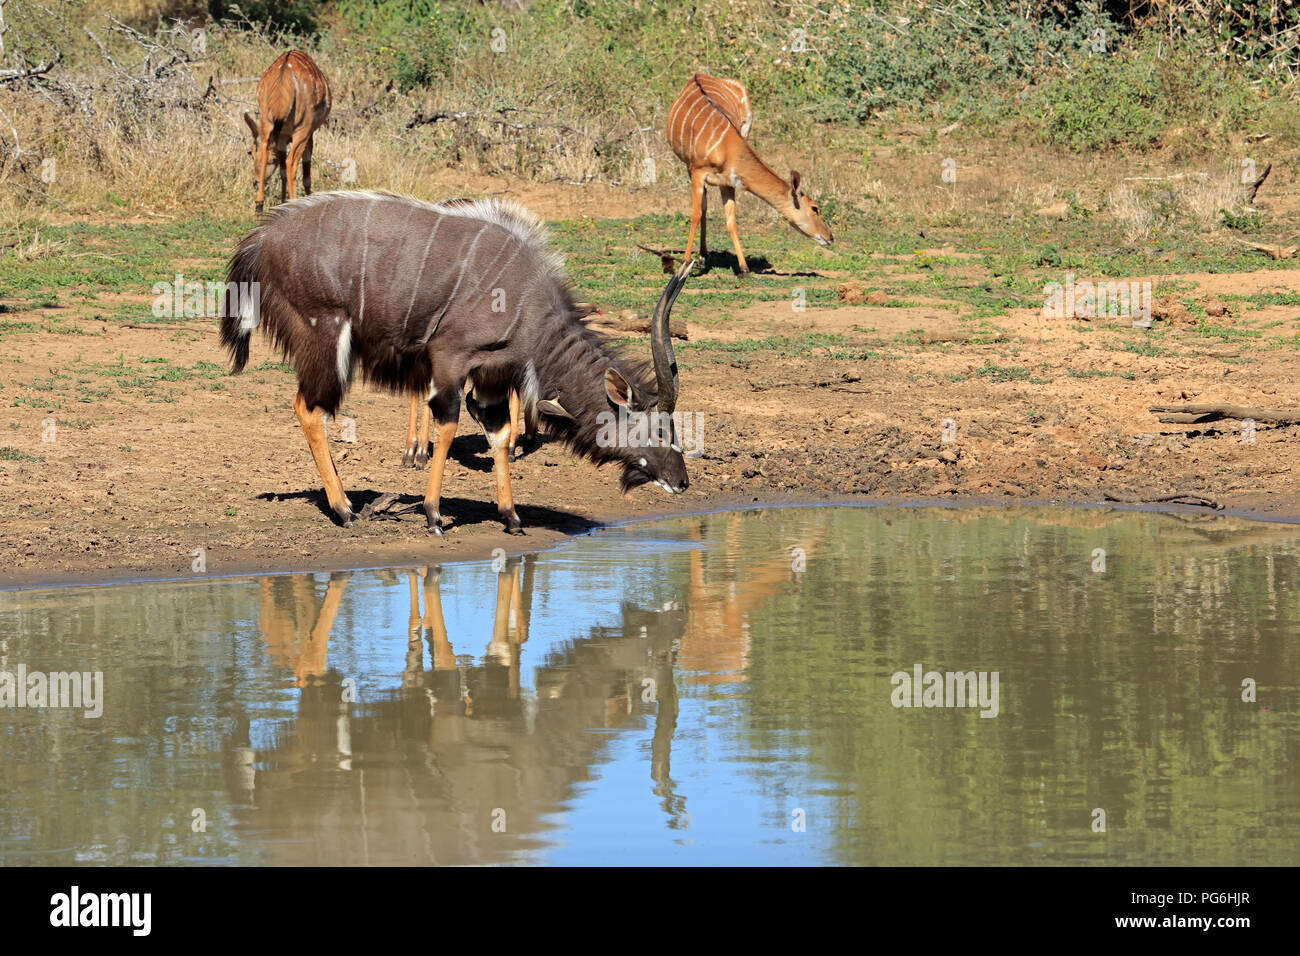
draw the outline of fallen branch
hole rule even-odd
[[[836,391],[857,392],[861,390],[837,388],[838,386],[861,381],[861,376],[853,372],[844,372],[837,378],[831,380],[784,382],[761,384],[750,381],[749,385],[753,391],[761,391],[795,387],[806,388],[829,388]]]
[[[1248,206],[1252,204],[1258,191],[1271,172],[1272,165],[1270,162],[1258,179],[1253,182],[1246,192],[1245,203]]]
[[[403,515],[413,513],[422,507],[419,501],[402,505],[400,501],[401,497],[398,493],[384,492],[372,501],[367,503],[361,510],[359,517],[366,520],[384,519],[397,520]]]
[[[637,243],[638,248],[660,257],[662,269],[665,274],[675,274],[677,268],[679,255],[684,255],[684,252],[678,252],[677,250],[659,249],[652,248],[639,243]]]
[[[611,317],[602,315],[600,318],[590,319],[590,324],[603,326],[622,332],[650,333],[651,329],[650,317],[640,315]],[[685,341],[689,340],[687,326],[685,320],[670,318],[670,334],[672,338]]]
[[[182,331],[206,334],[213,334],[219,330],[214,327],[179,326],[160,322],[143,324],[127,323],[113,324],[116,328],[149,330],[154,331],[164,330],[169,331]]]
[[[1178,503],[1206,507],[1215,510],[1223,510],[1226,506],[1212,499],[1193,494],[1180,493],[1162,496],[1142,497],[1130,495],[1124,495],[1108,492],[1103,492],[1103,499],[1120,503],[1148,504],[1153,503]]]
[[[1300,247],[1294,246],[1284,246],[1277,244],[1258,243],[1237,239],[1235,241],[1253,250],[1265,253],[1275,260],[1295,258],[1300,251]]]
[[[43,75],[49,72],[61,59],[61,53],[56,53],[50,60],[35,67],[19,69],[0,70],[0,83],[24,80]]]
[[[1300,424],[1300,411],[1291,411],[1225,404],[1202,403],[1170,406],[1162,405],[1149,406],[1149,411],[1157,415],[1159,421],[1169,423],[1203,423],[1227,418],[1239,420],[1251,419],[1255,421],[1281,425]]]
[[[929,332],[923,333],[919,342],[924,345],[939,343],[956,343],[969,344],[978,339],[983,340],[976,344],[992,344],[1007,341],[1008,336],[1000,333],[994,334],[974,332],[962,332]]]

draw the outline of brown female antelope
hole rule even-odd
[[[411,395],[406,442],[402,463],[403,467],[423,468],[429,459],[428,451],[430,435],[431,411],[428,405],[423,403],[419,395]],[[519,393],[512,389],[509,393],[509,431],[507,453],[507,460],[513,463],[516,459],[521,407]],[[536,435],[537,423],[535,419],[527,419],[524,424],[527,436],[531,439]]]
[[[275,160],[282,174],[281,203],[285,201],[286,188],[289,201],[296,199],[295,180],[298,163],[302,162],[304,194],[311,195],[311,165],[314,133],[327,119],[332,104],[326,78],[309,56],[297,51],[290,51],[277,58],[260,79],[257,90],[259,116],[256,120],[248,111],[242,115],[253,136],[254,175],[257,183],[256,212],[263,211],[269,151],[274,138]]]
[[[779,212],[798,231],[825,246],[833,241],[832,233],[819,215],[819,207],[804,194],[799,173],[792,170],[788,183],[763,163],[746,142],[753,121],[747,92],[740,82],[696,73],[668,110],[666,133],[673,151],[687,165],[691,181],[692,208],[685,258],[690,262],[697,224],[700,232],[700,257],[707,262],[706,233],[707,187],[718,187],[723,204],[725,219],[742,276],[749,273],[737,230],[735,214],[736,189],[746,188]]]
[[[619,462],[623,491],[651,481],[673,494],[689,486],[684,459],[671,415],[677,400],[677,375],[668,325],[671,308],[686,279],[686,265],[669,281],[654,312],[651,341],[654,374],[617,354],[600,334],[584,325],[558,259],[548,250],[542,225],[519,205],[487,200],[456,206],[439,206],[383,193],[341,192],[309,197],[275,208],[267,221],[244,237],[230,261],[226,278],[244,293],[226,300],[220,332],[236,373],[247,365],[250,333],[258,324],[296,367],[299,388],[293,404],[337,519],[345,526],[355,518],[327,445],[322,417],[336,412],[356,369],[380,387],[409,394],[423,388],[436,423],[436,437],[424,507],[430,532],[441,534],[439,509],[443,474],[467,384],[472,386],[471,412],[487,432],[494,459],[498,510],[509,532],[520,532],[507,470],[508,392],[517,390],[526,416],[540,419],[576,452],[598,463]],[[609,427],[610,418],[639,412],[637,428]]]

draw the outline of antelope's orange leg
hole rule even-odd
[[[488,439],[494,462],[497,492],[498,512],[505,524],[505,530],[512,534],[522,534],[522,526],[514,507],[509,474],[509,434],[512,426],[507,422],[493,432],[488,432]]]
[[[303,155],[310,134],[304,131],[300,131],[294,135],[289,148],[285,173],[288,186],[288,196],[290,202],[296,198],[296,175],[299,163]]]
[[[509,426],[508,459],[511,463],[517,459],[516,450],[519,434],[520,405],[521,401],[518,391],[510,390],[508,402],[509,410]],[[528,432],[531,438],[531,431]]]
[[[690,224],[684,257],[687,262],[694,258],[694,241],[697,228],[701,222],[704,205],[705,181],[706,170],[700,169],[691,173],[691,190],[692,204]]]
[[[401,464],[404,468],[414,466],[418,447],[416,443],[417,433],[417,420],[419,413],[420,400],[415,394],[410,397],[410,403],[406,441],[406,450],[403,456]]]
[[[310,678],[321,676],[325,673],[329,640],[347,582],[347,575],[331,576],[318,616],[309,633],[295,669],[296,686],[303,687]]]
[[[300,391],[294,399],[294,409],[307,441],[322,480],[329,504],[341,524],[346,527],[353,521],[355,516],[344,490],[327,443],[324,425],[324,411],[319,408],[308,409]]]
[[[425,608],[424,623],[431,646],[431,652],[434,670],[456,670],[457,664],[454,650],[449,641],[442,610],[440,587],[440,568],[435,567],[424,579],[424,592]]]
[[[287,159],[287,153],[278,151],[277,147],[276,161],[281,174],[281,191],[280,204],[284,204],[287,200],[287,188],[289,184],[289,176],[286,165]]]
[[[457,429],[457,420],[445,423],[439,423],[436,427],[436,436],[429,479],[424,500],[424,508],[428,524],[428,532],[442,536],[440,510],[440,499],[446,460]]]
[[[699,221],[700,243],[700,253],[701,259],[707,263],[708,256],[706,236],[707,230],[707,219],[708,193],[707,184],[701,189],[700,196],[700,216]]]
[[[304,195],[311,195],[311,168],[313,147],[312,134],[309,132],[302,154],[302,163]]]
[[[268,124],[259,127],[257,157],[258,179],[258,185],[255,208],[257,213],[261,213],[264,209],[266,176],[269,159],[270,141],[272,134],[272,127]]]
[[[421,412],[421,423],[413,461],[414,467],[421,468],[429,461],[429,450],[430,432],[432,420],[432,414],[426,402]]]
[[[510,560],[498,574],[496,598],[492,636],[484,655],[497,659],[501,663],[508,665],[511,661],[509,634],[509,620],[513,595],[513,577],[517,574],[518,564],[516,560]]]
[[[742,275],[749,275],[749,269],[743,253],[737,227],[735,211],[736,202],[735,195],[735,189],[731,187],[720,187],[720,193],[722,198],[727,229],[731,237],[739,268]]]

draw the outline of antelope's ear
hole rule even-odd
[[[250,112],[246,111],[243,114],[243,118],[255,138],[258,132],[258,127],[257,123],[252,116]]]
[[[573,420],[573,416],[564,409],[557,399],[539,401],[537,405],[538,412],[548,415]]]
[[[795,208],[799,208],[799,199],[801,192],[801,177],[799,172],[795,170],[791,170],[790,174],[791,184],[791,195]]]
[[[605,375],[605,388],[607,396],[611,404],[632,409],[639,409],[639,399],[633,387],[613,366],[607,368]]]

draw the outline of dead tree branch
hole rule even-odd
[[[1149,407],[1149,411],[1157,415],[1159,421],[1169,423],[1195,424],[1228,419],[1242,420],[1251,419],[1257,422],[1281,425],[1300,424],[1300,411],[1291,411],[1226,404],[1202,403],[1170,406],[1154,405]]]

